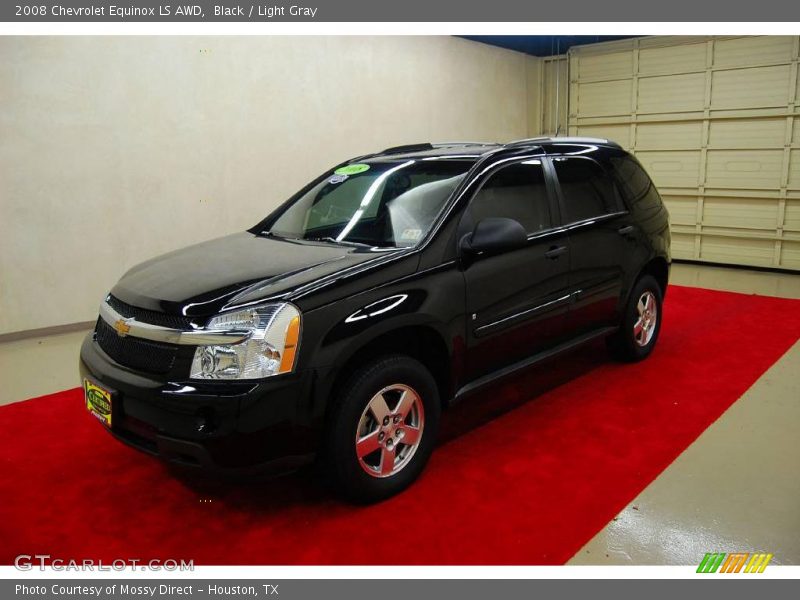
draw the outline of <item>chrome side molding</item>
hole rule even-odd
[[[235,344],[247,340],[251,334],[251,330],[225,330],[203,329],[187,330],[170,328],[139,321],[132,317],[125,318],[106,302],[103,302],[100,307],[100,317],[122,337],[129,336],[152,341],[172,344],[198,346],[198,345]]]

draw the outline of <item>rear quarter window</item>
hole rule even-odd
[[[635,159],[630,156],[621,156],[608,159],[615,180],[626,200],[633,210],[651,210],[660,208],[662,204],[660,196],[651,179]]]

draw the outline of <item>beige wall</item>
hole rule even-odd
[[[93,319],[102,296],[128,268],[144,259],[192,243],[249,227],[319,171],[347,157],[402,143],[455,139],[504,140],[524,137],[538,118],[537,98],[528,99],[530,89],[538,88],[536,58],[452,37],[67,37],[3,37],[0,43],[0,334]]]

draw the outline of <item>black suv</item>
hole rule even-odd
[[[339,488],[352,499],[371,502],[402,490],[420,474],[434,447],[441,411],[485,385],[595,338],[605,337],[613,354],[630,362],[645,358],[657,343],[670,263],[668,214],[655,187],[636,159],[609,140],[581,138],[535,138],[502,145],[477,143],[418,144],[393,148],[345,162],[312,181],[252,229],[175,251],[134,267],[123,276],[102,304],[95,331],[82,344],[80,366],[88,409],[120,440],[175,463],[222,470],[293,469],[317,456]]]

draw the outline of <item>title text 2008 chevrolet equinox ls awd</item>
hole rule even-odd
[[[374,501],[401,491],[420,474],[433,450],[442,410],[485,385],[595,338],[605,337],[614,355],[632,362],[649,356],[658,338],[670,264],[668,215],[650,178],[632,156],[608,140],[577,138],[538,138],[501,145],[476,143],[420,144],[394,148],[345,162],[312,181],[252,229],[182,249],[138,265],[125,274],[102,303],[96,329],[83,343],[80,362],[88,409],[121,440],[170,461],[212,469],[294,468],[317,456],[341,491],[356,501]]]

